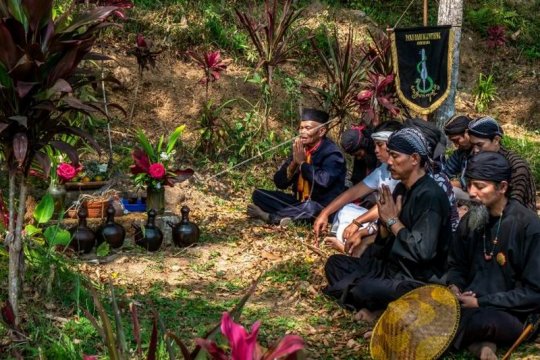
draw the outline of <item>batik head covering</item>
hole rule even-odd
[[[446,123],[444,127],[445,134],[449,136],[456,135],[464,134],[467,129],[469,124],[472,120],[471,118],[465,115],[457,115],[450,118]]]
[[[472,121],[469,123],[468,128],[469,134],[481,138],[485,138],[492,139],[496,136],[503,136],[503,132],[496,120],[489,116],[485,116]]]
[[[314,121],[323,124],[327,123],[329,118],[329,114],[324,111],[310,108],[305,108],[302,110],[301,121]]]
[[[417,153],[424,159],[428,159],[430,154],[428,143],[422,133],[418,130],[414,128],[405,128],[395,132],[390,136],[388,140],[387,145],[388,150],[394,151],[405,154],[410,155]]]
[[[340,141],[341,146],[346,153],[350,154],[354,154],[361,149],[370,150],[373,146],[373,141],[371,138],[371,132],[364,124],[359,126],[354,126],[350,129],[346,130],[342,135]]]
[[[509,181],[511,177],[511,166],[505,157],[497,152],[485,151],[486,152],[481,152],[475,155],[468,161],[465,175],[468,179],[492,181],[496,182]]]
[[[421,360],[436,359],[440,357],[451,343],[457,331],[460,317],[460,305],[455,295],[448,288],[438,285],[426,285],[411,291],[389,304],[387,308],[377,322],[374,328],[370,343],[370,349],[371,357],[376,360],[388,360],[392,359],[409,360]]]
[[[419,130],[424,136],[429,146],[430,154],[429,152],[429,157],[433,159],[440,159],[445,153],[447,144],[447,140],[441,130],[439,130],[435,124],[419,118],[412,119],[405,119],[405,126],[415,128]]]

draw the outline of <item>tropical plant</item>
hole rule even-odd
[[[50,168],[50,160],[41,150],[48,144],[64,152],[78,164],[78,152],[70,145],[57,139],[60,134],[70,134],[84,138],[96,148],[100,148],[92,137],[82,130],[69,124],[65,115],[71,112],[89,113],[100,109],[96,104],[81,102],[73,93],[76,88],[88,83],[88,76],[77,72],[80,63],[90,52],[98,32],[110,24],[105,21],[119,8],[115,7],[100,7],[64,15],[53,20],[52,15],[53,0],[31,1],[14,0],[0,2],[0,145],[7,164],[9,181],[9,223],[6,241],[9,247],[9,299],[18,323],[18,298],[20,294],[24,263],[22,230],[24,217],[15,214],[24,214],[27,191],[27,179],[34,160],[48,173]],[[16,210],[15,194],[18,194],[18,205]]]
[[[479,75],[478,81],[472,92],[474,96],[474,102],[477,112],[483,112],[488,109],[489,103],[497,98],[497,88],[494,83],[494,79],[492,74],[485,76],[482,72]]]
[[[293,59],[295,50],[302,44],[294,35],[298,29],[293,29],[293,25],[302,15],[303,9],[294,9],[292,4],[294,0],[264,0],[264,18],[256,22],[254,13],[241,12],[238,8],[235,8],[236,13],[242,25],[248,33],[259,55],[259,59],[255,69],[263,67],[266,77],[267,83],[272,86],[273,71],[275,67]]]
[[[400,109],[395,105],[397,98],[395,90],[394,78],[394,74],[384,75],[378,74],[373,72],[369,72],[364,90],[359,92],[355,99],[358,105],[360,111],[363,115],[364,122],[376,126],[386,119],[394,118],[400,113]]]
[[[316,95],[322,107],[340,120],[343,126],[344,120],[352,117],[357,108],[355,98],[360,89],[361,82],[365,77],[366,68],[369,64],[366,55],[362,56],[353,53],[354,32],[350,26],[347,38],[344,44],[340,43],[336,27],[334,28],[333,37],[327,42],[333,45],[330,48],[330,55],[328,58],[315,42],[311,42],[324,66],[326,74],[326,81],[322,87],[305,86],[305,87]]]
[[[149,70],[156,67],[156,61],[157,55],[163,51],[161,50],[154,51],[151,47],[151,42],[144,37],[142,33],[138,33],[136,37],[136,47],[132,49],[128,52],[136,57],[139,69],[139,75],[142,76],[144,70]]]
[[[496,25],[489,28],[488,27],[487,34],[488,32],[487,46],[492,49],[496,49],[502,47],[506,44],[505,27],[501,25]]]
[[[260,321],[255,322],[252,326],[250,334],[244,327],[234,322],[229,313],[224,311],[221,322],[221,332],[227,339],[229,343],[230,353],[218,346],[217,342],[207,339],[196,339],[196,343],[204,349],[212,359],[223,360],[229,359],[234,360],[271,360],[281,358],[287,355],[287,359],[298,358],[292,356],[304,348],[304,343],[301,337],[296,335],[287,335],[281,339],[278,343],[263,353],[260,346],[257,342],[257,337],[260,326]]]
[[[186,125],[181,125],[174,130],[169,136],[166,143],[163,134],[154,146],[142,130],[138,130],[136,135],[140,146],[135,148],[132,153],[134,163],[130,168],[135,184],[142,187],[160,189],[165,185],[172,186],[176,183],[186,180],[193,175],[193,169],[188,169],[182,170],[174,169],[174,155],[177,153],[175,147]]]
[[[231,105],[237,99],[231,99],[220,104],[215,104],[210,100],[203,103],[201,112],[198,119],[198,130],[200,133],[200,137],[197,146],[198,150],[209,156],[215,156],[220,154],[227,147],[229,136],[227,123],[222,118],[221,113]]]
[[[198,81],[202,84],[205,84],[205,101],[208,102],[209,88],[209,84],[216,81],[220,79],[222,71],[225,71],[228,65],[221,58],[221,53],[218,49],[217,51],[212,51],[202,54],[198,54],[192,51],[188,51],[187,53],[197,64],[204,72],[204,76]]]

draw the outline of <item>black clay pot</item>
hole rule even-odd
[[[97,246],[106,241],[112,248],[120,248],[123,244],[125,238],[126,232],[123,226],[119,224],[114,221],[115,209],[111,202],[107,209],[107,218],[105,224],[99,227],[96,232],[97,240]]]
[[[178,247],[187,247],[199,241],[200,231],[197,225],[189,221],[189,214],[190,210],[187,206],[183,206],[181,210],[182,218],[178,224],[174,224],[168,221],[168,225],[172,227],[172,236],[174,244]]]
[[[162,243],[163,239],[163,235],[161,231],[155,224],[156,211],[152,209],[148,212],[148,218],[147,223],[144,227],[144,231],[140,226],[133,224],[132,225],[136,230],[134,237],[135,243],[149,251],[157,251],[160,247]]]
[[[88,211],[84,205],[80,207],[78,212],[79,224],[69,229],[72,238],[69,247],[73,249],[77,252],[89,253],[96,244],[96,238],[95,234],[87,225],[87,221]]]

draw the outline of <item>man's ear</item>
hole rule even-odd
[[[499,184],[498,189],[502,194],[506,194],[507,193],[509,188],[509,184],[508,181],[501,181]]]
[[[493,138],[493,142],[494,142],[498,145],[502,144],[501,143],[501,137],[498,135],[497,135]]]
[[[419,154],[417,153],[413,153],[411,156],[411,157],[413,160],[413,165],[420,164],[421,162],[421,158]]]

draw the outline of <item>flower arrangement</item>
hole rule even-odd
[[[228,360],[271,360],[286,357],[288,359],[292,359],[296,358],[297,353],[304,348],[304,341],[300,336],[294,335],[287,335],[280,340],[279,343],[263,352],[263,350],[257,341],[257,337],[260,325],[260,321],[255,322],[251,329],[251,333],[248,333],[244,327],[239,324],[235,323],[228,312],[224,312],[221,321],[221,332],[227,339],[229,343],[229,353],[212,340],[198,338],[196,341],[197,345],[204,349],[211,359]]]
[[[167,140],[166,146],[164,146],[164,139],[163,134],[159,139],[157,145],[153,145],[141,130],[137,131],[137,138],[139,146],[134,148],[132,155],[134,163],[130,168],[133,178],[134,183],[138,186],[154,189],[160,189],[165,185],[172,186],[176,183],[184,181],[193,175],[193,169],[188,169],[182,170],[174,169],[174,156],[176,152],[175,147],[177,142],[185,127],[183,125],[176,128],[170,135]]]

